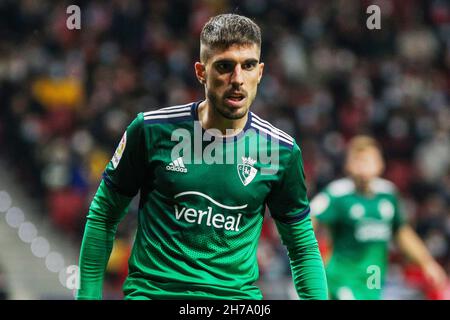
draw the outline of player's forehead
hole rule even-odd
[[[353,158],[358,158],[358,159],[362,158],[369,159],[375,158],[377,159],[379,158],[381,154],[378,148],[377,148],[373,146],[367,146],[367,147],[357,150],[352,150],[349,152],[350,158],[355,159]]]
[[[259,61],[260,57],[260,47],[256,44],[252,43],[250,44],[233,44],[227,47],[205,48],[209,51],[208,54],[209,57],[208,62],[212,63],[223,60],[239,62],[250,60],[255,60]]]

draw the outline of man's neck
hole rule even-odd
[[[248,112],[244,117],[240,119],[228,119],[224,117],[213,108],[207,100],[202,101],[197,108],[198,118],[203,129],[207,130],[212,128],[220,130],[223,136],[232,136],[237,134],[243,130],[247,121],[248,117]]]
[[[369,181],[364,181],[357,179],[353,179],[354,183],[355,183],[355,187],[358,193],[362,194],[365,196],[371,196],[373,195],[373,191],[371,188],[371,182]]]

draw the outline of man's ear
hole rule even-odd
[[[259,71],[258,84],[260,83],[263,73],[264,67],[264,63],[262,62],[260,63],[259,64]]]
[[[205,66],[204,64],[200,62],[196,62],[194,66],[195,70],[195,73],[198,80],[201,84],[205,84],[206,82],[206,78],[205,74],[206,74]]]

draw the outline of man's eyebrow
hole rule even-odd
[[[259,63],[259,60],[254,58],[252,58],[245,60],[244,64],[245,63],[248,63],[255,64]]]
[[[224,59],[221,59],[214,61],[214,64],[223,63],[235,63],[235,61],[230,59],[222,58]]]
[[[228,63],[235,64],[236,62],[235,60],[223,58],[213,62],[215,63],[213,64],[224,63]],[[255,64],[259,63],[259,60],[254,58],[249,58],[244,61],[244,64],[251,63],[251,64]]]

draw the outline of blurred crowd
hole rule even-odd
[[[393,181],[400,190],[408,218],[437,260],[450,272],[450,3],[444,0],[315,1],[301,0],[247,0],[235,1],[135,0],[93,1],[3,0],[0,6],[0,156],[8,160],[19,181],[32,197],[40,200],[42,212],[78,246],[81,239],[88,207],[101,179],[101,175],[128,123],[140,112],[202,99],[204,94],[194,75],[193,63],[198,59],[200,29],[209,17],[218,13],[233,12],[250,16],[260,25],[263,35],[262,59],[265,63],[264,75],[252,111],[294,136],[302,148],[310,198],[332,180],[342,176],[342,163],[347,139],[358,133],[373,134],[382,145],[387,163],[385,177]],[[267,298],[290,298],[293,294],[284,290],[283,280],[289,282],[289,262],[269,216],[265,221],[259,251],[261,284]],[[120,228],[108,269],[105,297],[120,298],[120,286],[127,272],[127,260],[135,229],[137,204],[133,204]],[[394,247],[391,260],[404,284],[420,291],[419,298],[434,298],[427,290],[423,278],[408,262],[397,258]],[[368,30],[366,9],[371,3],[381,7],[381,30]],[[66,7],[77,3],[81,10],[81,30],[68,30]]]

